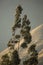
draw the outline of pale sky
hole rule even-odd
[[[11,31],[11,27],[12,27],[14,22],[14,18],[15,10],[18,4],[19,5],[20,4],[22,6],[23,10],[22,14],[25,15],[23,14],[27,14],[28,17],[31,23],[31,28],[33,29],[38,26],[42,24],[43,22],[43,0],[0,0],[0,51],[6,48],[7,46],[7,44],[9,40],[11,37],[12,32]]]

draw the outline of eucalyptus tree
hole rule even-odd
[[[31,29],[30,23],[29,18],[28,20],[26,13],[23,17],[22,19],[21,16],[23,8],[22,8],[20,4],[16,9],[15,19],[14,24],[12,28],[12,37],[9,41],[7,45],[9,45],[7,46],[11,48],[8,50],[12,53],[10,53],[11,57],[11,59],[10,61],[8,55],[6,55],[2,56],[2,64],[0,65],[20,65],[20,62],[21,60],[19,56],[19,48],[20,50],[19,45],[19,43],[20,39],[24,39],[24,40],[20,47],[21,47],[24,49],[26,48],[26,50],[28,47],[28,50],[27,49],[28,54],[29,57],[29,55],[30,53],[30,57],[27,58],[29,59],[26,59],[24,62],[23,60],[23,65],[37,65],[38,63],[38,53],[36,49],[36,45],[34,44],[29,47],[29,49],[28,46],[30,43],[31,45],[32,38],[30,31]],[[18,49],[15,49],[15,45],[18,44]],[[17,31],[17,29],[20,29],[20,31]],[[21,34],[18,34],[19,33]],[[12,50],[13,50],[13,51],[12,52]]]

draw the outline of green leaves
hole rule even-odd
[[[15,38],[18,39],[20,38],[20,35],[16,35]]]
[[[19,10],[20,15],[23,9],[20,4],[19,6],[18,4],[18,7],[16,8],[16,12],[17,14]]]
[[[22,48],[27,48],[27,43],[25,42],[24,41],[21,45]]]
[[[15,24],[20,18],[20,14],[21,14],[23,9],[22,8],[20,5],[16,8],[15,20]]]
[[[30,65],[37,65],[38,63],[38,53],[36,49],[35,50],[36,44],[32,44],[34,45],[31,45],[29,49],[31,54],[30,53],[29,64]],[[32,52],[33,53],[31,53],[31,52]]]
[[[37,58],[33,57],[32,56],[29,60],[29,65],[37,65],[38,63],[38,62]]]
[[[30,23],[29,19],[28,18],[27,21],[25,22],[28,26]]]
[[[4,58],[9,59],[8,54],[6,54],[2,56],[2,59],[6,59]]]
[[[18,51],[16,49],[12,54],[12,61],[13,65],[19,65],[20,61],[19,54],[18,56]]]
[[[31,53],[33,51],[35,51],[36,44],[32,44],[34,45],[31,45],[29,49],[30,49]]]
[[[1,59],[2,59],[1,65],[11,65],[10,62],[8,54],[4,54],[6,55],[3,55]]]

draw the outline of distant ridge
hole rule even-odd
[[[43,28],[43,24],[40,25],[31,31],[32,34],[37,30],[41,28]]]

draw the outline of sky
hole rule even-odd
[[[23,9],[22,16],[25,14],[27,14],[29,21],[30,19],[31,25],[31,30],[42,24],[43,24],[43,0],[0,0],[0,51],[4,50],[7,46],[7,44],[9,40],[12,36],[12,29],[11,29],[14,23],[14,19],[15,11],[16,7],[20,4],[21,5]]]

